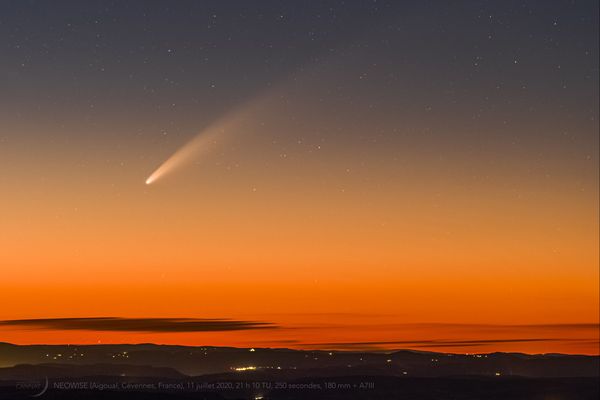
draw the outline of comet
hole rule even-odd
[[[244,124],[248,122],[247,117],[251,115],[255,109],[255,104],[246,106],[226,115],[204,129],[182,146],[157,168],[145,181],[146,185],[150,185],[175,170],[187,164],[191,161],[204,154],[208,153],[219,145],[223,143],[235,133],[243,132]]]
[[[269,90],[258,96],[253,100],[238,107],[201,131],[194,137],[182,146],[157,168],[145,181],[145,185],[150,185],[175,170],[187,164],[201,155],[206,154],[233,136],[245,131],[247,126],[258,113],[268,108],[271,100],[276,100],[275,91]]]
[[[224,139],[225,134],[223,130],[216,127],[209,127],[201,132],[181,147],[159,166],[145,181],[147,186],[155,182],[166,174],[186,164],[204,152],[206,152]]]

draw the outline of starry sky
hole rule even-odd
[[[134,342],[311,348],[424,348],[445,351],[501,351],[599,353],[598,169],[598,1],[592,1],[259,1],[3,1],[0,9],[0,304],[0,340],[18,343]],[[138,330],[138,322],[157,318],[198,320],[193,329]],[[174,156],[183,159],[148,186],[145,179]],[[98,317],[112,317],[106,329],[96,326]],[[65,317],[82,319],[75,327],[61,323]]]

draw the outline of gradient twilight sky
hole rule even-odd
[[[226,1],[0,1],[0,341],[19,343],[134,342],[310,348],[412,348],[460,352],[501,351],[599,353],[598,152],[598,1],[409,1]],[[165,328],[161,329],[99,328],[91,317],[123,317],[113,324],[157,318],[231,319],[244,329]],[[145,180],[183,146],[184,160],[147,186]],[[84,318],[76,327],[41,321],[15,323],[13,319]]]

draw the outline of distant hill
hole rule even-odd
[[[145,399],[178,400],[191,399],[220,400],[247,399],[297,400],[306,399],[322,400],[353,399],[449,399],[552,399],[575,400],[596,399],[600,392],[600,357],[561,354],[531,355],[516,353],[498,353],[463,355],[403,350],[385,353],[334,351],[309,351],[285,349],[257,349],[199,346],[169,346],[149,344],[127,345],[16,345],[0,342],[0,399],[31,399],[33,395],[43,399]]]
[[[31,379],[33,377],[46,377],[50,379],[73,378],[79,378],[93,376],[141,377],[161,377],[171,379],[180,379],[186,376],[171,368],[134,365],[102,364],[80,365],[58,364],[49,363],[47,364],[20,364],[12,367],[0,368],[0,381],[14,380],[14,381]]]
[[[369,374],[381,376],[427,377],[475,375],[480,376],[563,377],[598,377],[600,373],[600,358],[596,356],[568,355],[555,354],[545,355],[529,355],[518,353],[498,353],[466,355],[403,350],[386,353],[335,351],[317,351],[261,348],[256,349],[202,346],[178,346],[149,344],[97,345],[16,345],[0,342],[0,367],[12,367],[20,364],[43,365],[48,368],[53,364],[60,364],[62,369],[71,366],[110,366],[114,374],[119,371],[128,374],[171,376],[176,373],[192,376],[229,373],[240,375],[259,372],[272,372],[296,377],[314,373],[318,375],[348,375]],[[148,371],[148,366],[165,370]],[[9,372],[0,369],[0,378]],[[137,371],[134,366],[145,366]],[[11,374],[19,369],[13,368]]]

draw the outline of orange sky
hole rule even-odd
[[[125,333],[0,328],[0,340],[18,343],[57,343],[136,342],[313,348],[414,348],[455,352],[500,351],[598,353],[598,327],[586,325],[578,328],[547,327],[543,324],[598,324],[598,217],[594,190],[580,191],[566,176],[540,182],[524,179],[510,165],[489,169],[485,180],[456,169],[425,165],[411,172],[387,169],[387,159],[372,160],[368,167],[346,170],[355,154],[349,149],[334,163],[323,163],[316,155],[290,152],[297,162],[280,165],[272,174],[260,160],[243,158],[244,168],[224,168],[215,155],[151,186],[143,185],[145,161],[136,162],[115,179],[115,165],[106,170],[99,159],[89,168],[96,173],[86,176],[50,163],[44,179],[36,179],[34,170],[19,170],[5,186],[7,195],[2,198],[3,217],[0,295],[1,319],[98,316],[232,318],[274,322],[280,329],[213,333]],[[464,347],[451,341],[491,340]],[[504,325],[534,325],[515,329]],[[493,325],[498,329],[483,329],[479,325]]]

